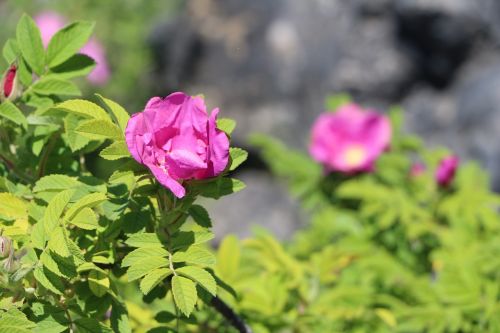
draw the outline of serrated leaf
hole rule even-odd
[[[103,202],[107,200],[106,194],[98,192],[90,193],[90,194],[86,195],[74,203],[67,211],[65,215],[65,218],[70,220],[74,218],[82,209],[87,208],[93,208],[97,206]]]
[[[52,175],[44,176],[36,182],[35,186],[32,191],[35,193],[43,191],[62,191],[66,189],[74,188],[83,185],[76,178],[65,175],[52,174]]]
[[[81,119],[76,115],[72,114],[68,114],[64,119],[64,126],[66,138],[72,152],[75,152],[83,148],[89,144],[90,140],[86,137],[79,134],[74,130],[80,125]]]
[[[108,327],[100,323],[98,320],[89,318],[79,318],[74,321],[74,323],[78,329],[77,332],[80,333],[113,333],[113,331]]]
[[[121,266],[124,267],[128,267],[138,262],[144,261],[151,257],[168,257],[168,252],[164,248],[160,247],[141,247],[136,249],[129,253],[123,258]]]
[[[133,281],[142,277],[150,272],[155,269],[169,266],[169,262],[166,258],[157,256],[159,257],[151,257],[146,261],[135,262],[135,263],[131,265],[127,271],[128,280],[129,282]]]
[[[110,139],[120,141],[124,140],[124,134],[118,126],[107,120],[97,119],[92,119],[81,123],[76,129],[78,133],[92,140],[97,140]]]
[[[31,231],[31,240],[34,247],[40,249],[44,249],[46,243],[48,239],[48,235],[45,232],[43,219],[41,219],[34,225]]]
[[[86,55],[82,54],[75,54],[72,56],[63,63],[51,69],[51,73],[56,74],[60,78],[67,79],[77,77],[85,76],[89,74],[96,67],[96,63],[93,59]]]
[[[21,126],[26,129],[28,125],[26,117],[24,115],[12,102],[8,101],[5,101],[0,104],[0,117],[2,117],[11,121],[16,124]]]
[[[47,48],[47,63],[51,69],[52,68],[64,62],[80,50],[88,40],[92,33],[95,24],[91,22],[80,21],[71,24],[58,31],[51,39]]]
[[[12,64],[18,57],[20,53],[19,46],[18,48],[17,40],[10,38],[12,39],[8,39],[4,46],[2,51],[3,53],[4,59],[6,60],[7,64]]]
[[[11,309],[6,312],[0,312],[0,333],[28,333],[33,331],[31,330],[35,327],[35,323],[29,321],[23,313],[16,309]]]
[[[85,100],[77,99],[72,99],[59,104],[54,107],[56,108],[85,118],[106,120],[110,121],[110,117],[103,108],[94,103]]]
[[[129,320],[128,312],[125,304],[120,303],[116,301],[112,304],[111,316],[110,319],[111,326],[114,332],[127,333],[132,332],[130,327]]]
[[[195,185],[200,194],[205,197],[218,199],[223,196],[238,192],[245,188],[246,186],[243,182],[237,179],[233,178],[226,178],[222,177],[224,178],[219,178],[207,183]]]
[[[140,284],[140,288],[143,294],[147,294],[167,277],[172,274],[172,271],[168,268],[160,268],[152,271],[145,276],[142,280]]]
[[[64,285],[61,281],[59,277],[49,271],[45,269],[41,266],[37,266],[34,271],[34,276],[37,281],[44,287],[49,290],[59,295],[62,295],[64,291]]]
[[[240,148],[231,147],[230,150],[231,164],[229,170],[232,171],[234,170],[245,161],[248,157],[248,152]]]
[[[221,118],[217,120],[217,128],[229,135],[233,132],[236,126],[236,122],[234,120],[227,118]]]
[[[47,247],[54,252],[63,257],[69,257],[71,254],[67,242],[67,237],[65,229],[57,225],[53,230],[50,235],[50,239],[49,239]]]
[[[77,271],[79,273],[90,271],[94,270],[100,272],[104,274],[106,274],[106,272],[102,269],[91,262],[85,262],[78,266]]]
[[[19,48],[24,58],[37,75],[42,75],[44,70],[45,54],[40,32],[32,18],[25,14],[19,20],[16,31],[16,35]]]
[[[99,226],[98,221],[96,215],[92,209],[87,207],[88,208],[84,208],[77,213],[75,217],[74,217],[70,220],[68,220],[68,223],[72,224],[78,227],[79,228],[86,230],[94,230],[98,228]]]
[[[187,278],[179,276],[174,276],[171,283],[172,287],[172,291],[174,298],[176,304],[179,309],[185,316],[189,317],[193,310],[197,300],[197,295],[195,283],[191,280]]]
[[[175,250],[183,248],[187,248],[192,245],[201,244],[210,240],[214,238],[214,234],[210,231],[206,230],[207,231],[180,231],[175,234],[172,240],[172,249]]]
[[[0,193],[0,214],[9,218],[16,220],[24,219],[25,221],[28,217],[28,214],[26,202],[10,193]]]
[[[207,290],[210,294],[214,296],[216,295],[217,285],[215,280],[211,274],[205,270],[201,268],[193,266],[185,266],[180,268],[176,269],[176,273],[182,275],[191,279],[197,283],[202,287]]]
[[[99,155],[103,158],[107,160],[117,160],[123,158],[130,158],[131,156],[125,141],[120,140],[114,142],[102,150]]]
[[[32,85],[32,90],[38,94],[43,95],[50,95],[73,96],[77,96],[81,95],[80,89],[72,82],[61,78],[49,77],[43,77]]]
[[[215,256],[209,251],[199,247],[193,246],[184,251],[179,251],[174,253],[172,257],[172,262],[184,262],[197,265],[204,266],[211,266],[215,265],[216,261]]]
[[[163,246],[156,233],[138,233],[138,234],[134,234],[129,237],[125,243],[130,246],[133,247],[163,247]]]
[[[49,203],[45,211],[43,219],[44,223],[44,229],[47,235],[50,235],[53,229],[59,224],[59,220],[65,208],[69,202],[75,191],[70,189],[60,192],[56,195],[54,197]]]
[[[195,204],[190,207],[188,211],[190,216],[192,217],[197,224],[203,227],[207,228],[211,228],[212,224],[211,220],[207,211],[204,207]]]
[[[104,104],[104,108],[111,114],[113,115],[120,128],[124,131],[126,128],[128,121],[130,117],[129,113],[121,106],[117,103],[111,100],[107,99],[102,96],[98,94],[95,95],[101,100],[102,104]]]
[[[49,272],[53,274],[58,277],[63,277],[67,279],[73,278],[77,276],[76,267],[72,258],[67,258],[59,256],[56,252],[46,250],[41,254],[40,259],[46,270],[45,273]]]
[[[101,297],[105,295],[109,289],[110,283],[108,276],[100,271],[93,270],[88,274],[88,279],[89,287],[93,294],[97,296],[97,297]]]

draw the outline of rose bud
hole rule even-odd
[[[443,187],[447,187],[451,184],[455,177],[455,174],[459,164],[459,159],[456,155],[452,155],[442,159],[439,163],[435,174],[435,178],[438,185]]]
[[[18,97],[20,92],[18,81],[18,68],[16,63],[13,63],[5,73],[2,78],[0,90],[0,101],[8,100],[12,100]]]
[[[9,256],[11,254],[12,248],[12,240],[9,238],[5,236],[0,236],[0,258],[4,258]]]
[[[375,161],[383,151],[389,147],[391,136],[391,128],[389,120],[386,116],[370,110],[366,110],[355,104],[349,104],[340,107],[338,111],[334,113],[329,112],[321,114],[313,125],[311,142],[309,150],[312,158],[323,164],[328,171],[338,171],[344,173],[369,172],[373,170]]]
[[[182,185],[183,180],[196,179],[202,179],[214,177],[222,173],[227,165],[229,157],[229,140],[226,134],[217,128],[216,120],[219,109],[214,109],[208,116],[203,98],[197,96],[193,97],[177,91],[163,99],[158,97],[150,99],[143,112],[137,113],[130,118],[125,133],[128,149],[135,160],[149,168],[159,183],[171,190],[176,197],[181,198],[185,196],[185,189]]]

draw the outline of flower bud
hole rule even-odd
[[[13,63],[5,73],[2,78],[0,90],[0,101],[10,100],[14,99],[18,97],[20,92],[18,81],[18,67],[16,63]]]
[[[5,258],[9,256],[11,252],[12,248],[12,240],[9,238],[4,236],[0,236],[0,258]]]

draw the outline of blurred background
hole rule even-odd
[[[103,45],[110,76],[99,84],[82,81],[88,95],[98,92],[121,103],[132,113],[140,111],[151,96],[163,96],[180,89],[191,94],[204,94],[209,108],[220,107],[222,116],[237,119],[238,127],[234,134],[234,143],[252,151],[250,160],[237,176],[248,184],[246,190],[210,205],[218,238],[230,231],[246,237],[255,223],[270,229],[278,236],[286,240],[303,219],[283,187],[272,178],[248,143],[248,135],[256,132],[270,134],[299,149],[307,149],[310,126],[318,114],[324,111],[324,98],[330,94],[348,92],[359,103],[382,111],[395,103],[405,108],[405,126],[408,131],[422,135],[430,146],[447,145],[465,159],[478,159],[492,174],[492,188],[500,190],[500,17],[500,1],[496,0],[233,0],[104,1],[92,0],[68,1],[54,0],[0,0],[0,39],[2,43],[14,32],[16,23],[23,12],[36,16],[42,12],[57,11],[69,21],[80,19],[96,21],[95,38]]]

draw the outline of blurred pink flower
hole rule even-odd
[[[426,167],[424,164],[417,162],[411,166],[410,172],[410,176],[412,177],[416,177],[421,175],[426,171]]]
[[[225,169],[229,158],[229,140],[225,133],[216,127],[216,120],[219,109],[214,109],[209,117],[203,98],[190,96],[180,92],[176,92],[163,99],[158,97],[150,99],[143,112],[134,114],[129,120],[125,133],[128,148],[135,160],[148,167],[159,182],[173,192],[176,197],[181,198],[185,195],[185,189],[181,184],[183,180],[208,178],[217,176]]]
[[[454,179],[456,171],[458,167],[459,163],[459,159],[456,155],[451,155],[444,158],[440,161],[436,170],[435,177],[437,183],[441,186],[445,187],[449,186]]]
[[[88,80],[94,84],[99,85],[105,84],[109,79],[110,75],[110,71],[106,56],[105,50],[101,43],[96,39],[93,36],[84,47],[80,51],[81,53],[93,58],[96,63],[96,65],[92,72],[88,76]],[[53,35],[56,33],[66,25],[66,20],[63,16],[56,12],[50,11],[46,11],[38,14],[34,19],[40,30],[44,46],[47,47]]]
[[[389,146],[391,137],[391,126],[387,117],[370,110],[365,110],[355,104],[349,104],[341,107],[334,113],[327,112],[320,115],[313,126],[312,133],[312,139],[309,150],[313,158],[324,165],[328,171],[338,171],[346,173],[361,172],[368,172],[373,170],[376,159]]]

